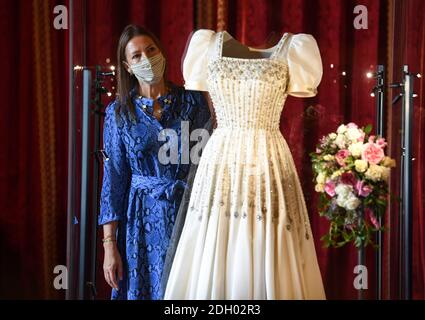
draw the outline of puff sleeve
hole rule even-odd
[[[208,53],[211,40],[215,32],[213,30],[201,29],[193,33],[192,37],[189,41],[189,45],[187,46],[186,55],[183,62],[183,75],[185,83],[184,85],[187,90],[207,91],[206,79],[207,75]]]
[[[289,70],[289,82],[287,90],[287,94],[297,97],[314,97],[317,93],[317,88],[321,80],[323,72],[322,62],[319,49],[316,41],[312,35],[299,33],[291,37],[287,53],[287,59]]]

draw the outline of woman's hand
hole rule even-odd
[[[104,262],[103,266],[105,281],[113,288],[118,289],[117,273],[120,280],[122,280],[123,276],[123,266],[121,257],[117,247],[116,242],[108,242],[104,244]]]

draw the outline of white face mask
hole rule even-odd
[[[149,58],[142,56],[141,61],[133,65],[130,65],[131,70],[139,81],[144,82],[150,84],[154,84],[158,82],[162,79],[164,73],[165,67],[165,59],[161,53]]]

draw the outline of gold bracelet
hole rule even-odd
[[[104,243],[107,242],[111,242],[116,241],[115,237],[113,236],[109,236],[102,239],[103,244]]]
[[[105,239],[107,240],[102,240],[103,243],[112,242],[116,242],[116,240],[114,239]]]

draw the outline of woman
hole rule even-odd
[[[170,83],[164,78],[166,62],[159,40],[150,32],[138,26],[130,25],[124,29],[119,41],[117,53],[117,76],[118,98],[107,107],[104,126],[104,148],[107,158],[104,164],[104,172],[100,206],[99,225],[103,225],[104,236],[103,241],[105,253],[103,266],[105,279],[112,288],[112,299],[161,299],[163,295],[160,284],[166,252],[183,191],[189,167],[189,162],[180,142],[182,136],[187,131],[181,127],[189,126],[189,133],[195,129],[203,127],[210,117],[208,106],[200,92],[187,91]]]

